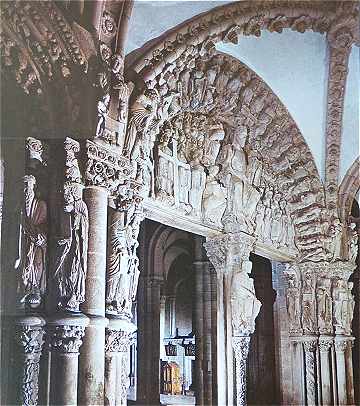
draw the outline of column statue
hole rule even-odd
[[[67,182],[64,186],[64,209],[63,233],[62,238],[58,238],[57,245],[58,249],[55,263],[54,278],[56,280],[60,299],[59,306],[68,311],[79,312],[79,306],[85,299],[85,280],[87,269],[88,226],[89,228],[88,210],[86,205],[82,198],[82,192],[83,186],[75,183]]]
[[[37,198],[35,194],[36,178],[32,175],[27,175],[23,177],[24,185],[24,206],[21,216],[19,247],[19,257],[14,265],[16,269],[21,268],[18,289],[21,295],[20,303],[35,308],[40,305],[46,288],[46,264],[47,242],[47,206],[46,202]]]

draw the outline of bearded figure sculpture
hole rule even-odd
[[[57,283],[60,300],[58,304],[60,308],[64,309],[71,312],[79,312],[79,306],[85,299],[85,281],[87,269],[88,226],[89,228],[88,211],[86,204],[82,199],[82,191],[83,185],[74,183],[68,182],[64,184],[64,207],[63,236],[57,242],[58,250],[55,264],[54,277]]]
[[[46,263],[47,241],[47,206],[46,202],[37,198],[35,192],[36,178],[32,175],[27,175],[23,177],[24,185],[24,207],[21,214],[21,220],[19,237],[19,256],[14,268],[21,270],[18,287],[21,296],[20,303],[25,306],[33,308],[39,307],[45,292],[46,286]]]

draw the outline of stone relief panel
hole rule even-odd
[[[286,297],[290,334],[294,336],[320,334],[329,335],[334,334],[351,335],[351,326],[354,308],[354,298],[352,293],[353,283],[348,280],[355,267],[351,264],[338,261],[337,263],[329,262],[325,262],[318,264],[310,262],[286,267],[285,275],[287,280]]]

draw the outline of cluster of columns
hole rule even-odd
[[[351,335],[351,323],[353,314],[354,302],[351,292],[352,285],[347,281],[354,267],[348,263],[334,264],[330,263],[310,264],[304,264],[289,266],[285,272],[287,280],[287,306],[289,325],[289,334],[292,357],[293,375],[293,404],[299,404],[312,405],[316,404],[325,405],[333,404],[346,405],[354,405],[354,391],[352,349],[354,339]]]
[[[246,364],[249,350],[251,334],[255,331],[255,320],[260,310],[261,304],[256,297],[253,281],[249,276],[252,265],[249,259],[250,253],[254,249],[255,239],[243,233],[235,233],[209,239],[204,245],[208,256],[214,267],[216,273],[217,289],[216,345],[217,349],[216,371],[217,381],[225,384],[218,385],[217,404],[227,404],[246,405]],[[234,377],[234,366],[236,372]]]
[[[128,374],[128,355],[136,327],[131,321],[131,316],[120,311],[110,314],[106,314],[107,265],[109,189],[108,184],[99,183],[89,178],[81,196],[86,205],[88,213],[88,244],[84,259],[78,251],[78,261],[85,261],[85,300],[81,302],[79,311],[57,308],[49,306],[38,309],[25,308],[15,322],[17,343],[21,350],[20,369],[22,374],[17,400],[23,405],[37,405],[39,400],[39,376],[48,376],[45,391],[44,403],[64,405],[99,405],[104,404],[121,406],[127,404]],[[57,281],[50,278],[49,296],[55,292]],[[78,269],[65,270],[68,274],[73,273],[71,277],[80,278]],[[43,364],[40,357],[46,353],[49,362]],[[78,168],[77,159],[72,159],[72,168]],[[73,143],[78,145],[75,140],[66,139]],[[82,293],[75,291],[74,296]],[[56,294],[49,301],[54,301]],[[72,173],[67,169],[66,174]]]

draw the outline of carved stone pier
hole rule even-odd
[[[224,302],[223,308],[219,305],[217,318],[218,348],[225,348],[226,356],[217,358],[218,380],[226,378],[227,386],[225,392],[218,391],[218,404],[233,404],[234,387],[236,384],[236,405],[241,406],[246,405],[246,361],[249,349],[250,335],[255,331],[255,320],[260,310],[261,304],[256,297],[253,281],[249,276],[253,264],[249,260],[250,252],[254,249],[255,239],[243,233],[239,232],[209,239],[204,245],[210,260],[213,264],[216,271],[220,277],[218,277],[218,303]],[[228,374],[224,371],[233,370],[233,353],[235,357],[236,378],[235,383],[232,374]],[[225,338],[220,330],[224,331],[224,326],[226,331]],[[222,338],[223,342],[219,342]]]
[[[44,342],[44,330],[45,320],[41,317],[36,315],[19,318],[16,322],[16,341],[21,350],[21,375],[20,380],[19,403],[24,406],[37,405],[39,388],[38,381],[39,377],[40,359]]]

